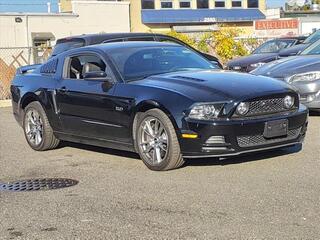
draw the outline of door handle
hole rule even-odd
[[[64,86],[60,88],[59,91],[63,93],[66,93],[67,92],[67,88]]]

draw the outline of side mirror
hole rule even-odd
[[[86,80],[91,80],[110,81],[111,79],[111,78],[107,76],[107,74],[103,71],[94,71],[90,72],[84,73],[83,78]]]
[[[198,51],[198,53],[208,60],[214,65],[219,67],[219,68],[223,69],[223,67],[221,63],[219,62],[218,58],[215,57],[209,54]]]
[[[212,64],[219,67],[219,63],[216,61],[210,61]]]

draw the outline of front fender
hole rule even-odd
[[[167,108],[162,104],[159,101],[150,99],[151,100],[146,100],[142,101],[137,105],[135,109],[134,114],[135,115],[139,112],[144,112],[148,110],[153,108],[157,108],[166,113],[166,114],[174,125],[176,131],[179,131],[179,126],[178,128],[177,122],[174,116],[170,111],[168,108]]]

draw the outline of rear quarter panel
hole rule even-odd
[[[13,80],[11,86],[12,101],[13,109],[13,113],[21,126],[24,113],[24,109],[29,102],[33,100],[40,102],[48,117],[50,123],[52,127],[56,128],[60,126],[57,116],[54,111],[53,96],[57,83],[57,79],[56,75],[48,75],[40,74],[39,69],[37,69],[34,73],[22,74],[17,74]]]

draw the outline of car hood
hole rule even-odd
[[[285,77],[300,73],[302,73],[312,71],[318,71],[320,68],[320,55],[300,55],[298,56],[290,57],[279,60],[266,64],[263,66],[251,72],[253,74],[257,75],[261,75],[271,77],[282,79],[286,78]]]
[[[281,57],[285,57],[297,55],[300,52],[307,48],[310,44],[301,44],[287,48],[284,49],[279,52],[279,56]]]
[[[153,76],[145,79],[133,82],[131,83],[145,86],[163,89],[181,94],[194,101],[199,102],[206,102],[210,101],[214,102],[219,101],[232,101],[243,100],[267,95],[293,91],[289,85],[281,81],[270,78],[248,74],[228,71],[210,70],[197,71],[178,72]]]
[[[269,62],[276,59],[278,55],[278,53],[264,53],[262,54],[253,54],[235,59],[228,62],[227,65],[228,67],[232,67],[236,66],[245,67],[251,64],[262,62]]]

